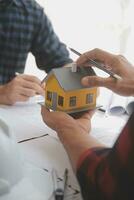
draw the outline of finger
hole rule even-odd
[[[47,116],[48,116],[50,112],[49,109],[44,106],[41,106],[41,114],[44,119],[45,114]]]
[[[28,101],[29,97],[22,95],[20,95],[19,100],[20,101]]]
[[[41,85],[41,80],[39,79],[35,76],[23,74],[22,75],[18,75],[25,80],[35,83]]]
[[[83,111],[76,113],[71,113],[70,116],[77,120],[78,119],[83,119],[81,118],[85,119],[89,119],[88,120],[92,117],[92,113],[94,113],[94,111],[90,111],[92,110],[88,111]]]
[[[18,95],[17,101],[21,102],[22,101],[23,102],[28,101],[29,97],[22,95]]]
[[[84,86],[93,87],[101,87],[112,88],[114,84],[115,85],[117,81],[117,80],[111,77],[106,78],[102,78],[97,76],[86,76],[88,77],[84,77],[81,81],[81,82]]]
[[[82,116],[88,119],[91,119],[94,114],[96,110],[97,109],[94,109],[87,111],[88,112],[84,114],[86,115]]]
[[[51,128],[54,130],[56,130],[57,124],[57,120],[56,119],[57,117],[56,112],[50,112],[49,109],[48,109],[44,106],[42,106],[41,110],[41,114],[44,122]]]
[[[49,109],[44,106],[41,106],[41,113],[43,121],[49,126],[53,123],[50,122],[53,121],[50,116],[50,112]],[[51,128],[52,128],[52,127],[51,126]]]
[[[19,93],[19,94],[23,95],[27,97],[32,97],[36,95],[36,91],[32,89],[28,88],[20,88]]]
[[[90,51],[85,53],[79,57],[77,61],[76,62],[78,66],[80,66],[86,64],[90,59],[97,60],[101,62],[107,64],[105,65],[110,65],[111,63],[112,58],[113,60],[114,55],[100,49],[94,49]]]
[[[41,82],[41,88],[42,86],[43,90],[45,90],[46,84],[44,81],[42,84]]]
[[[85,120],[90,120],[93,115],[94,112],[92,111],[93,112],[89,111],[87,112],[86,113],[82,115],[81,119],[85,119],[83,120],[87,119]]]
[[[24,81],[20,84],[25,88],[28,88],[34,90],[36,94],[39,94],[44,96],[44,90],[41,85],[34,82],[26,81],[28,80],[22,80]]]

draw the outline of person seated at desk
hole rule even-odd
[[[56,131],[67,152],[77,176],[81,189],[82,194],[84,200],[129,200],[134,199],[134,111],[131,116],[112,148],[108,148],[99,142],[92,136],[88,133],[91,131],[91,119],[94,111],[90,111],[86,113],[79,119],[74,119],[70,116],[65,113],[61,112],[51,112],[42,105],[42,117],[45,123],[50,127]],[[133,65],[128,62],[123,56],[117,55],[112,54],[98,49],[96,49],[83,54],[77,61],[78,66],[86,64],[90,59],[95,59],[103,63],[110,69],[121,77],[121,79],[115,79],[111,77],[106,78],[96,77],[84,77],[82,81],[84,85],[96,86],[99,87],[99,86],[108,88],[117,93],[121,95],[128,96],[134,96],[134,69]]]
[[[41,86],[41,81],[37,77],[23,74],[26,61],[29,51],[33,54],[36,60],[36,63],[39,68],[48,72],[53,68],[60,67],[73,61],[69,58],[69,54],[67,50],[65,45],[61,42],[55,33],[52,26],[50,21],[44,12],[42,7],[37,3],[33,0],[0,0],[0,104],[13,104],[18,101],[26,101],[30,97],[39,94],[43,95],[44,92]],[[23,75],[15,76],[15,71]]]

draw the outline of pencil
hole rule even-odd
[[[66,167],[64,174],[64,196],[65,194],[65,190],[67,186],[68,178],[68,169]]]
[[[43,84],[45,81],[46,77],[45,77],[41,80],[41,84]]]
[[[92,65],[93,65],[98,68],[107,73],[112,77],[116,79],[123,79],[121,77],[113,72],[108,70],[105,66],[103,66],[94,60],[90,59],[89,60],[89,64]],[[75,50],[76,49],[70,48],[69,48],[72,52],[79,56],[82,55],[82,54]]]
[[[21,74],[19,72],[15,72],[16,77],[17,76]]]

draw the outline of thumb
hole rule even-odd
[[[104,78],[97,76],[87,76],[83,78],[81,82],[83,84],[81,85],[92,87],[104,87],[109,88],[113,87],[113,84],[115,84],[115,81],[112,77]]]

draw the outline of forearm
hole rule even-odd
[[[77,178],[80,184],[83,197],[83,199],[113,199],[113,195],[119,199],[130,199],[132,198],[128,195],[133,193],[133,185],[134,175],[133,171],[134,161],[133,157],[134,153],[134,141],[133,137],[134,123],[134,113],[133,113],[126,125],[123,129],[120,135],[112,148],[102,148],[92,149],[92,151],[87,151],[86,154],[82,155],[82,159],[80,160],[79,165],[77,169]]]
[[[104,147],[104,145],[100,143],[94,138],[90,135],[84,133],[80,133],[79,130],[75,130],[72,128],[71,130],[67,130],[61,131],[58,132],[59,137],[65,148],[70,159],[74,170],[76,171],[77,164],[79,159],[83,152],[84,152],[88,149],[96,147]]]

